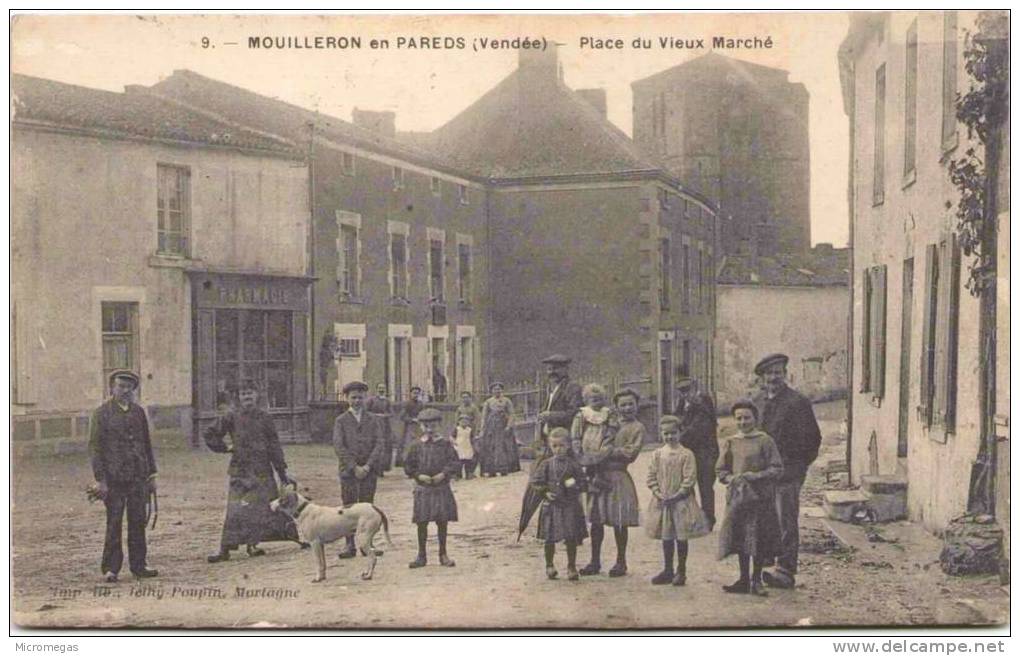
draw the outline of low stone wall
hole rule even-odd
[[[15,415],[11,417],[11,437],[14,457],[41,457],[79,453],[87,451],[91,410]],[[150,424],[151,436],[154,446],[165,447],[182,447],[190,444],[192,435],[192,410],[190,406],[147,406],[146,411]]]

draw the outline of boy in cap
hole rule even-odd
[[[335,420],[333,432],[333,445],[337,454],[342,504],[347,506],[360,502],[373,502],[378,476],[384,467],[386,433],[382,418],[367,411],[365,405],[368,386],[359,380],[345,384],[342,391],[350,408]],[[348,536],[346,550],[340,553],[339,558],[350,558],[356,555],[354,536]]]
[[[417,525],[418,545],[417,558],[408,565],[413,569],[425,566],[427,562],[426,549],[428,522],[435,522],[437,526],[440,565],[451,568],[456,564],[447,555],[447,524],[458,520],[457,504],[450,485],[450,480],[460,468],[460,462],[454,446],[450,440],[440,436],[438,430],[443,416],[437,409],[427,408],[417,418],[423,434],[409,445],[404,455],[404,467],[406,475],[414,480],[412,521]]]
[[[800,492],[809,466],[817,457],[821,441],[821,435],[810,400],[787,385],[787,354],[777,353],[764,357],[755,367],[754,372],[764,382],[764,393],[754,401],[761,413],[761,427],[775,442],[783,463],[783,472],[776,484],[776,508],[779,520],[780,542],[775,573],[765,572],[762,580],[771,587],[793,588],[798,562],[799,532],[799,508]]]
[[[147,505],[150,493],[156,489],[156,468],[147,419],[144,411],[133,399],[139,384],[139,377],[133,372],[126,370],[116,370],[109,375],[111,398],[93,412],[90,423],[89,449],[95,481],[106,508],[106,527],[101,569],[106,582],[116,582],[123,563],[122,536],[123,518],[126,510],[128,522],[128,546],[130,571],[138,579],[158,576],[157,570],[149,569],[146,564],[147,548],[146,539]]]

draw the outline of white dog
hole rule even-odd
[[[298,493],[291,484],[281,487],[280,497],[270,503],[271,510],[284,512],[294,520],[301,540],[310,543],[317,560],[318,574],[313,583],[325,580],[326,563],[324,545],[349,536],[354,535],[357,546],[363,555],[370,558],[369,565],[361,576],[365,581],[372,578],[379,553],[373,546],[374,536],[382,527],[387,544],[392,545],[388,531],[388,520],[385,514],[371,503],[358,503],[342,508],[316,505]]]

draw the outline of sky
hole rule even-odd
[[[847,202],[848,120],[843,110],[836,54],[849,22],[845,12],[809,13],[771,13],[580,14],[299,16],[293,15],[23,15],[16,18],[12,32],[12,71],[116,92],[131,84],[150,85],[184,68],[245,88],[348,120],[354,108],[395,111],[399,131],[427,131],[441,126],[516,68],[517,50],[478,48],[483,39],[542,38],[558,43],[565,83],[573,89],[598,87],[607,90],[608,118],[627,134],[632,134],[630,83],[709,52],[714,37],[771,39],[771,48],[715,50],[721,54],[789,71],[789,81],[804,83],[810,95],[811,218],[813,243],[828,242],[840,247],[847,243]],[[361,48],[257,50],[247,47],[252,37],[292,37],[300,42],[317,37],[361,37]],[[704,48],[659,47],[659,37],[695,43],[701,38]],[[623,49],[582,46],[583,40],[623,41]],[[438,49],[413,48],[425,39],[439,38]],[[389,40],[389,49],[372,49],[371,40]],[[651,39],[652,48],[634,48],[634,39]]]

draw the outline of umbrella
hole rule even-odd
[[[529,485],[523,497],[522,502],[517,541],[519,542],[529,523],[541,505],[544,499],[543,495]]]

